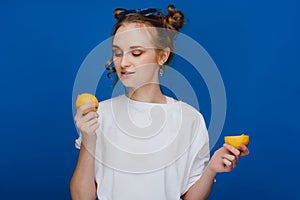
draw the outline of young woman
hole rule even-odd
[[[216,174],[220,172],[228,172],[235,168],[240,156],[249,155],[248,147],[242,145],[240,150],[225,144],[210,157],[210,153],[207,130],[202,115],[193,108],[185,103],[166,96],[162,93],[159,83],[159,75],[163,74],[164,66],[168,64],[173,56],[175,35],[184,24],[184,14],[173,6],[169,6],[167,15],[163,15],[161,11],[156,9],[144,9],[134,10],[116,9],[114,13],[117,21],[112,33],[113,67],[107,66],[111,73],[116,73],[122,84],[128,88],[128,92],[124,95],[101,102],[98,112],[90,112],[84,116],[84,110],[96,106],[92,103],[79,107],[75,116],[76,125],[80,132],[80,136],[76,143],[80,150],[77,165],[70,183],[71,194],[73,199],[88,199],[115,200],[149,199],[166,200],[185,199],[192,200],[207,199],[211,191]]]

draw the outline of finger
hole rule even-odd
[[[75,119],[74,117],[75,122],[79,121],[82,117],[87,115],[88,114],[84,114],[84,111],[87,109],[92,108],[96,106],[92,101],[91,103],[85,104],[78,108],[76,112]]]
[[[99,128],[100,124],[98,121],[95,123],[90,127],[92,133],[93,132],[94,132]]]
[[[236,157],[233,155],[228,154],[224,154],[223,156],[223,160],[224,158],[230,161],[231,162],[232,162],[236,161]]]
[[[245,156],[250,154],[250,152],[247,146],[242,144],[241,147],[241,156]]]
[[[238,157],[237,157],[233,155],[227,154],[226,154],[222,157],[224,158],[231,162],[232,166],[232,168],[235,168],[238,162]]]
[[[81,106],[77,109],[78,116],[79,115],[80,116],[84,115],[84,111],[90,108],[92,108],[96,107],[96,104],[93,102],[85,104]]]
[[[94,119],[97,121],[98,119],[98,113],[94,112],[91,112],[83,116],[79,117],[77,116],[75,119],[75,123],[77,127],[77,128],[82,129],[83,126],[87,126],[87,124],[86,123]]]
[[[91,135],[89,134],[94,134],[96,130],[100,125],[101,124],[97,121],[98,122],[94,122],[92,125],[88,125],[86,124],[82,125],[80,131],[83,133],[87,134]]]
[[[96,130],[99,128],[100,124],[101,123],[97,122],[92,125],[88,126],[86,125],[82,127],[82,132],[83,132],[90,135],[93,134],[95,134]]]
[[[222,160],[225,166],[227,167],[231,167],[232,166],[232,162],[224,158]]]
[[[93,111],[90,112],[83,116],[82,117],[80,121],[83,123],[87,122],[93,119],[97,119],[98,117],[98,113],[97,113]]]
[[[96,118],[94,118],[84,123],[85,126],[91,126],[98,122],[98,119]]]
[[[240,151],[234,147],[230,145],[225,143],[225,144],[222,145],[230,152],[236,156],[239,156],[240,155]]]

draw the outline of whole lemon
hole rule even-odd
[[[76,109],[77,109],[81,106],[88,103],[94,102],[97,105],[93,108],[85,109],[84,114],[86,114],[91,111],[92,111],[96,112],[98,108],[99,104],[98,99],[93,95],[88,93],[84,93],[79,95],[78,94],[76,101]]]
[[[243,135],[235,136],[225,136],[224,139],[226,144],[229,144],[238,149],[241,150],[240,146],[242,145],[240,144],[243,144],[247,146],[249,144],[250,138],[248,135],[242,134]]]

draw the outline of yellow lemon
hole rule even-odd
[[[99,104],[98,99],[93,95],[88,93],[84,93],[79,95],[78,96],[76,100],[76,109],[77,109],[81,106],[88,103],[94,102],[97,105],[93,108],[85,109],[84,114],[86,114],[91,111],[92,111],[96,112],[98,108]]]
[[[243,134],[239,136],[226,136],[224,137],[226,145],[227,144],[229,144],[236,148],[240,150],[241,143],[242,144],[243,144],[247,146],[249,143],[250,139],[248,135]]]

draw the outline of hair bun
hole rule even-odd
[[[114,16],[118,21],[120,18],[119,14],[122,12],[126,11],[126,9],[122,8],[116,8],[114,11]]]
[[[183,27],[184,23],[184,16],[183,12],[180,11],[176,9],[174,5],[169,5],[168,8],[168,12],[166,16],[165,17],[164,23],[165,27],[170,28],[170,29],[178,31]]]
[[[174,5],[168,5],[168,13],[169,15],[173,15],[175,13],[176,9]]]

